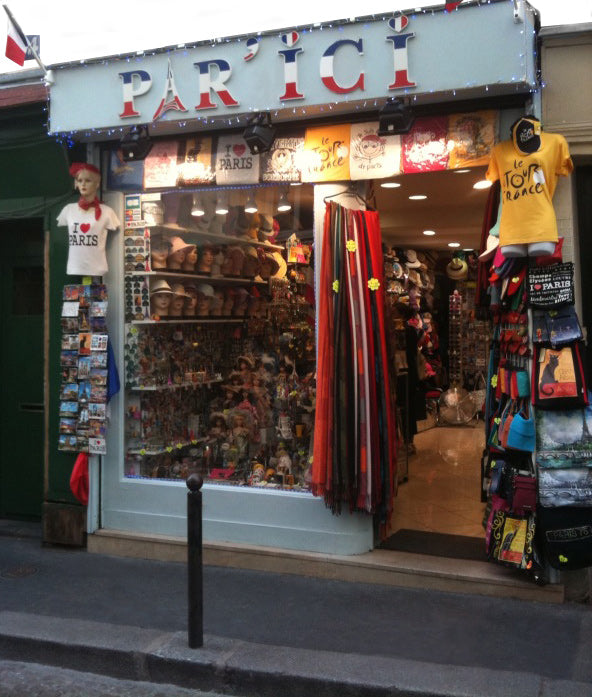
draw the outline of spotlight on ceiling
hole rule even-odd
[[[290,203],[287,198],[285,191],[280,196],[277,207],[277,212],[285,212],[290,211],[292,207]]]
[[[215,212],[219,215],[226,215],[229,211],[228,204],[224,195],[221,194],[217,196]]]
[[[243,133],[243,138],[247,143],[252,154],[258,154],[269,150],[275,138],[276,129],[271,122],[271,116],[269,112],[260,112],[252,117],[249,121]]]
[[[415,118],[410,108],[404,104],[402,100],[398,98],[389,98],[379,113],[379,124],[378,135],[384,136],[402,134],[408,133],[412,126]]]
[[[246,213],[255,213],[259,210],[254,196],[252,192],[248,196],[247,200],[245,204],[244,209]]]
[[[138,161],[143,160],[148,154],[152,146],[152,142],[149,136],[147,126],[133,126],[128,133],[123,136],[120,142],[120,149],[122,156],[123,162]]]
[[[191,215],[196,217],[200,217],[206,214],[203,206],[198,195],[194,194],[193,197],[193,202],[191,211]]]

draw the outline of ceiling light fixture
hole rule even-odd
[[[488,180],[481,180],[476,182],[473,186],[473,188],[477,190],[486,189],[490,188],[492,186],[492,182]]]
[[[408,197],[411,200],[423,200],[427,199],[427,195],[421,195],[417,194],[419,195],[412,195]]]
[[[245,213],[256,213],[258,210],[257,204],[254,197],[253,193],[251,192],[248,197],[244,207]]]
[[[471,172],[471,169],[469,168],[463,168],[461,169],[456,169],[451,171],[455,174],[462,174]]]
[[[448,243],[448,246],[452,248],[456,248],[460,247],[460,243],[458,242],[452,242]]]
[[[397,188],[401,187],[401,184],[397,182],[384,182],[379,185],[383,188]]]
[[[278,212],[285,212],[291,210],[292,207],[288,200],[285,191],[280,196],[277,207]]]
[[[424,229],[423,234],[427,236],[432,236],[436,235],[436,232],[432,230],[425,230]]]
[[[205,211],[203,206],[198,195],[194,193],[193,198],[193,202],[191,212],[191,216],[199,217],[205,215]]]
[[[219,215],[226,215],[229,211],[228,206],[225,199],[221,194],[217,197],[215,213]]]

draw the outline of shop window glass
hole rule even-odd
[[[191,472],[200,472],[206,482],[305,491],[309,488],[311,438],[314,422],[314,383],[315,367],[312,227],[313,221],[313,185],[291,186],[284,184],[247,187],[207,187],[126,194],[124,245],[125,297],[126,477],[184,480]],[[278,212],[278,203],[287,197],[290,209]]]

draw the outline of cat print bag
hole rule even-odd
[[[532,380],[532,402],[536,407],[544,409],[573,409],[583,407],[588,404],[585,378],[581,354],[581,342],[575,342],[566,346],[558,347],[534,345]]]

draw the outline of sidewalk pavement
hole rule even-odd
[[[219,567],[204,567],[204,647],[190,650],[187,644],[187,572],[185,564],[113,557],[80,550],[42,546],[39,526],[0,526],[0,659],[52,665],[115,677],[248,696],[376,697],[386,695],[445,697],[592,697],[592,613],[589,605],[553,604],[337,581]]]

